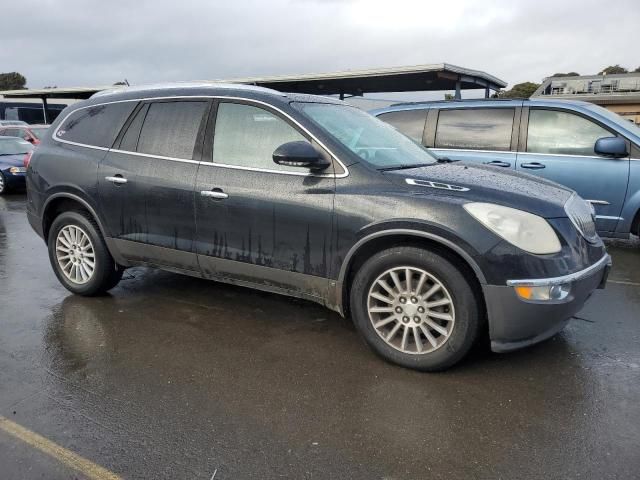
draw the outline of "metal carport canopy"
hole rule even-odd
[[[257,85],[282,91],[326,95],[351,95],[358,96],[369,93],[455,90],[458,98],[462,89],[484,89],[487,97],[490,90],[497,90],[507,86],[506,82],[484,72],[443,63],[439,64],[422,65],[325,73],[218,80],[221,82]],[[32,89],[0,91],[5,98],[39,98],[43,100],[57,98],[85,99],[99,91],[123,87],[114,86]]]

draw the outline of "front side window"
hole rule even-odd
[[[417,144],[385,122],[354,107],[337,104],[309,103],[297,103],[293,105],[299,109],[321,128],[346,148],[376,168],[383,169],[405,168],[427,164],[433,164],[437,161],[426,149]]]
[[[56,138],[85,145],[111,148],[116,136],[135,107],[137,102],[120,102],[111,104],[99,105],[80,109],[73,112],[68,116],[56,131]]]
[[[227,165],[274,170],[291,170],[290,167],[279,165],[273,162],[273,153],[278,147],[287,142],[307,140],[301,133],[283,119],[264,109],[250,105],[231,103],[221,103],[218,108],[215,125],[212,162]]]
[[[511,108],[477,108],[472,109],[453,109],[440,111],[438,119],[435,142],[435,148],[508,151],[510,149],[515,109]]]
[[[583,117],[567,112],[554,110],[532,109],[529,114],[527,146],[526,151],[534,153],[596,156],[594,149],[596,141],[600,138],[614,136],[611,132]]]
[[[393,126],[399,131],[419,143],[422,143],[423,134],[425,126],[428,110],[424,109],[414,109],[410,110],[394,111],[378,115],[378,118]]]
[[[208,104],[206,101],[169,101],[153,103],[149,106],[137,144],[137,151],[146,154],[182,159],[192,159],[198,133],[202,121]]]

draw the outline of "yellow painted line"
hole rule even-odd
[[[0,430],[5,432],[48,455],[60,462],[83,474],[88,478],[98,480],[121,480],[121,477],[90,461],[74,453],[39,435],[0,415]]]

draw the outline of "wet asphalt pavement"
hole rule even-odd
[[[316,304],[144,268],[130,269],[111,295],[98,298],[74,297],[58,283],[51,269],[44,243],[31,231],[24,214],[25,196],[18,194],[0,197],[0,415],[123,477],[136,478],[268,479],[272,478],[407,479],[640,478],[640,243],[610,242],[614,265],[607,290],[599,291],[561,334],[538,346],[510,354],[494,354],[482,347],[455,369],[442,374],[424,374],[392,366],[377,358],[361,341],[350,323]],[[84,478],[82,474],[0,430],[0,479],[53,479]]]

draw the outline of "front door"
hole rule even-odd
[[[295,295],[325,298],[328,287],[327,271],[335,244],[332,226],[335,180],[332,166],[320,174],[313,174],[307,169],[277,165],[272,160],[273,151],[283,143],[308,139],[294,123],[277,111],[250,103],[221,101],[212,114],[196,184],[197,258],[204,276],[269,290],[284,290]]]
[[[590,119],[567,110],[539,108],[531,108],[528,113],[524,112],[522,130],[527,134],[521,145],[523,151],[518,153],[517,170],[523,172],[539,175],[569,187],[576,191],[580,196],[594,205],[596,212],[596,226],[599,233],[613,232],[620,217],[626,194],[629,172],[629,158],[609,158],[598,156],[594,150],[595,143],[599,138],[617,135]]]

